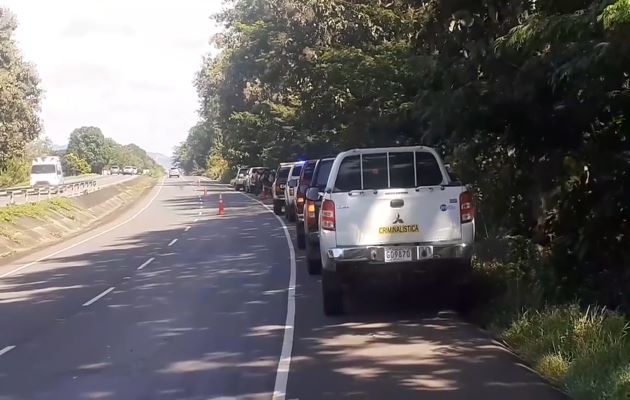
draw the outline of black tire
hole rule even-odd
[[[304,230],[304,225],[298,221],[296,225],[296,238],[298,249],[303,250],[306,248],[306,238]]]
[[[273,206],[274,214],[279,216],[282,215],[282,204],[278,201],[274,201]]]
[[[290,212],[288,218],[289,222],[295,222],[296,220],[296,215],[295,210],[292,205],[290,208]]]
[[[284,210],[284,216],[287,221],[290,221],[290,208],[287,203],[285,203]]]
[[[324,314],[328,316],[335,316],[343,314],[344,310],[343,301],[343,292],[340,280],[336,273],[328,270],[322,270],[322,298]]]
[[[307,241],[305,248],[306,246],[307,260],[307,270],[310,276],[311,275],[317,275],[321,274],[322,268],[321,260],[318,258],[311,258],[310,256],[312,252],[311,247]]]
[[[321,274],[322,270],[321,260],[317,259],[307,258],[307,270],[310,276],[311,275],[317,275]]]

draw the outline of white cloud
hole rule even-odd
[[[217,30],[209,17],[222,8],[221,0],[212,0],[0,0],[0,4],[9,8],[17,15],[19,23],[17,38],[26,59],[37,66],[45,93],[42,109],[45,133],[56,143],[65,143],[69,134],[74,128],[84,125],[99,126],[105,134],[122,143],[133,142],[150,151],[157,151],[169,154],[174,145],[185,138],[188,130],[197,120],[197,98],[192,82],[195,73],[200,67],[203,55],[210,50],[209,39]]]

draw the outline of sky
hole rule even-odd
[[[185,139],[188,131],[197,121],[198,100],[192,82],[201,65],[202,59],[211,49],[209,42],[218,29],[209,17],[224,7],[220,0],[0,0],[0,6],[9,8],[17,17],[19,26],[15,36],[24,58],[36,65],[44,92],[41,116],[44,128],[43,135],[48,136],[57,145],[65,145],[73,129],[83,126],[98,126],[104,134],[122,144],[135,143],[146,150],[170,155],[174,145]]]

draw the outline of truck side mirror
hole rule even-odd
[[[310,201],[318,201],[320,197],[319,194],[319,188],[317,187],[309,187],[306,192],[305,195],[306,199]]]

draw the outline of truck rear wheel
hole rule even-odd
[[[319,259],[307,258],[307,268],[309,275],[317,275],[321,273],[322,269],[321,263]]]
[[[288,218],[289,222],[295,222],[296,220],[296,215],[295,210],[292,205],[290,208],[290,212],[288,212]]]
[[[279,216],[282,215],[282,205],[280,201],[276,200],[274,200],[273,204],[273,208],[274,214]]]
[[[334,316],[343,314],[344,310],[343,303],[343,292],[340,280],[336,273],[325,269],[322,273],[322,296],[324,312],[326,316]]]
[[[305,249],[306,245],[306,239],[304,229],[304,225],[298,221],[296,225],[296,238],[298,249],[303,250]]]

